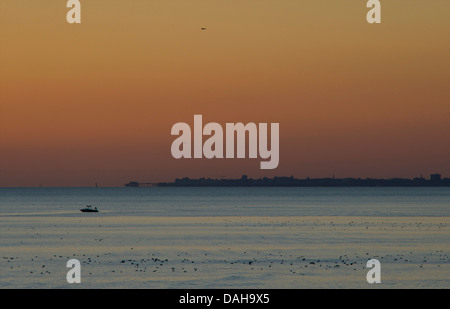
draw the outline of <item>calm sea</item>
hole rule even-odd
[[[377,217],[439,217],[450,216],[450,188],[355,188],[351,187],[337,188],[279,188],[275,187],[263,188],[181,188],[165,188],[154,187],[150,188],[0,188],[0,215],[21,215],[68,216],[81,215],[79,210],[87,205],[98,208],[104,216],[175,216],[179,217],[212,216],[352,216]]]
[[[367,260],[377,258],[382,266],[382,283],[375,287],[390,288],[450,288],[450,257],[449,248],[450,188],[182,188],[155,188],[0,188],[0,288],[73,288],[66,280],[67,260],[75,258],[81,262],[82,283],[74,286],[80,288],[361,288],[373,287],[367,281]],[[80,209],[88,205],[99,208],[99,213],[81,213]]]

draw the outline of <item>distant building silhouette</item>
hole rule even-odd
[[[430,180],[434,182],[439,181],[441,181],[441,174],[437,174],[437,173],[435,174],[431,174],[430,176]]]
[[[248,178],[246,174],[237,179],[217,179],[205,178],[193,179],[187,178],[177,179],[173,182],[147,183],[131,182],[125,185],[127,187],[148,187],[152,186],[169,187],[424,187],[428,186],[441,187],[450,187],[450,178],[442,178],[440,174],[432,174],[429,181],[422,177],[413,179],[399,178],[382,179],[368,178],[364,179],[360,178],[333,178],[313,178],[299,179],[292,177],[281,177],[277,176],[272,178],[265,177],[257,179]]]

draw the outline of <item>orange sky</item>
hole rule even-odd
[[[37,1],[7,0],[0,2],[0,186],[92,186],[97,182],[102,186],[120,186],[129,181],[170,181],[177,177],[240,177],[243,173],[253,177],[283,175],[300,177],[413,177],[438,172],[450,178],[450,18],[450,2],[446,0],[382,1],[382,24],[372,25],[366,22],[366,1],[216,0],[119,1],[113,0],[82,1],[82,25],[66,23],[66,1],[41,0]],[[174,160],[170,152],[172,125],[178,122],[193,123],[193,114],[202,114],[204,122],[280,122],[280,164],[276,170],[259,170],[260,159]]]

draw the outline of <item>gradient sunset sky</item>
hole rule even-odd
[[[324,177],[413,177],[438,172],[450,178],[450,0],[414,0],[382,1],[382,24],[367,24],[366,1],[303,0],[166,0],[156,1],[82,0],[82,24],[67,24],[66,1],[43,0],[37,1],[5,0],[0,2],[0,186],[95,186],[121,186],[130,181],[171,181],[177,177],[239,177],[243,174],[253,177],[267,176]],[[170,133],[172,125],[178,122],[193,124],[193,114],[202,114],[204,122],[251,122],[280,123],[280,164],[276,170],[259,170],[260,159],[203,159],[177,160],[171,157],[170,147],[174,138]]]

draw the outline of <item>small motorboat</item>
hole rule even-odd
[[[91,208],[91,205],[87,205],[86,208],[81,209],[80,211],[83,212],[98,212],[97,207],[93,208],[95,209]]]

